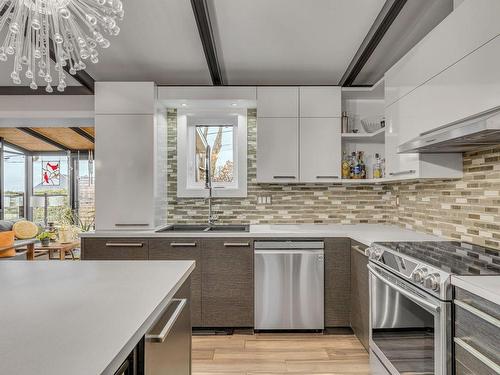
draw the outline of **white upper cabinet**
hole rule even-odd
[[[117,114],[154,114],[156,102],[157,90],[153,82],[96,82],[95,109],[95,115],[108,114],[112,115]]]
[[[399,105],[406,97],[401,100],[386,108],[385,114],[386,128],[385,156],[386,160],[386,177],[392,179],[440,178],[461,178],[463,175],[463,162],[461,153],[443,154],[419,154],[415,153],[407,154],[398,154],[398,148],[401,143],[401,139],[406,139],[404,134],[410,122],[402,121],[400,107]]]
[[[95,121],[96,137],[96,156],[95,160],[96,172],[96,230],[145,229],[154,228],[154,115],[96,115]]]
[[[299,87],[257,87],[257,116],[267,118],[299,118]]]
[[[341,174],[341,121],[339,118],[302,118],[300,121],[300,182],[332,182],[339,181]]]
[[[299,122],[298,118],[259,118],[257,122],[257,181],[267,183],[286,183],[299,181],[299,150],[298,146],[299,138]]]
[[[326,87],[311,87],[300,87],[299,91],[300,93],[300,118],[326,118],[341,117],[341,87],[336,87],[332,86]]]
[[[500,13],[500,0],[466,0],[437,26],[390,69],[385,75],[386,97],[386,105],[390,105],[433,77],[451,66],[493,38],[500,34],[500,23],[497,18]]]

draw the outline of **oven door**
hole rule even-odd
[[[368,267],[370,272],[370,348],[374,352],[390,374],[433,374],[444,375],[450,373],[451,354],[450,343],[451,338],[450,303],[441,301],[434,297],[406,282],[401,278],[370,262]]]

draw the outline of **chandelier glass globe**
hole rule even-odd
[[[78,71],[86,68],[85,60],[95,64],[99,61],[98,47],[105,48],[110,47],[110,41],[104,36],[111,35],[118,35],[120,31],[117,22],[123,19],[124,12],[121,0],[0,0],[0,36],[4,35],[3,42],[0,46],[0,62],[6,62],[13,59],[13,70],[10,76],[14,84],[19,85],[25,80],[33,90],[38,88],[37,79],[45,83],[47,92],[53,92],[52,85],[57,83],[57,90],[63,92],[66,86],[66,76],[65,67],[73,76]],[[56,78],[50,73],[55,72]]]

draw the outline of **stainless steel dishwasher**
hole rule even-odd
[[[187,299],[180,299],[174,298],[166,308],[161,316],[151,329],[145,336],[145,375],[191,375],[191,325],[189,304]]]
[[[255,287],[255,330],[324,330],[324,241],[256,241],[254,247]]]

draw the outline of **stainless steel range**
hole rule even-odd
[[[375,243],[365,251],[369,257],[370,285],[370,348],[375,362],[380,362],[384,369],[381,373],[400,374],[451,374],[452,340],[451,323],[453,291],[451,285],[451,275],[467,275],[500,274],[499,255],[498,251],[465,243],[447,242],[397,242]]]

